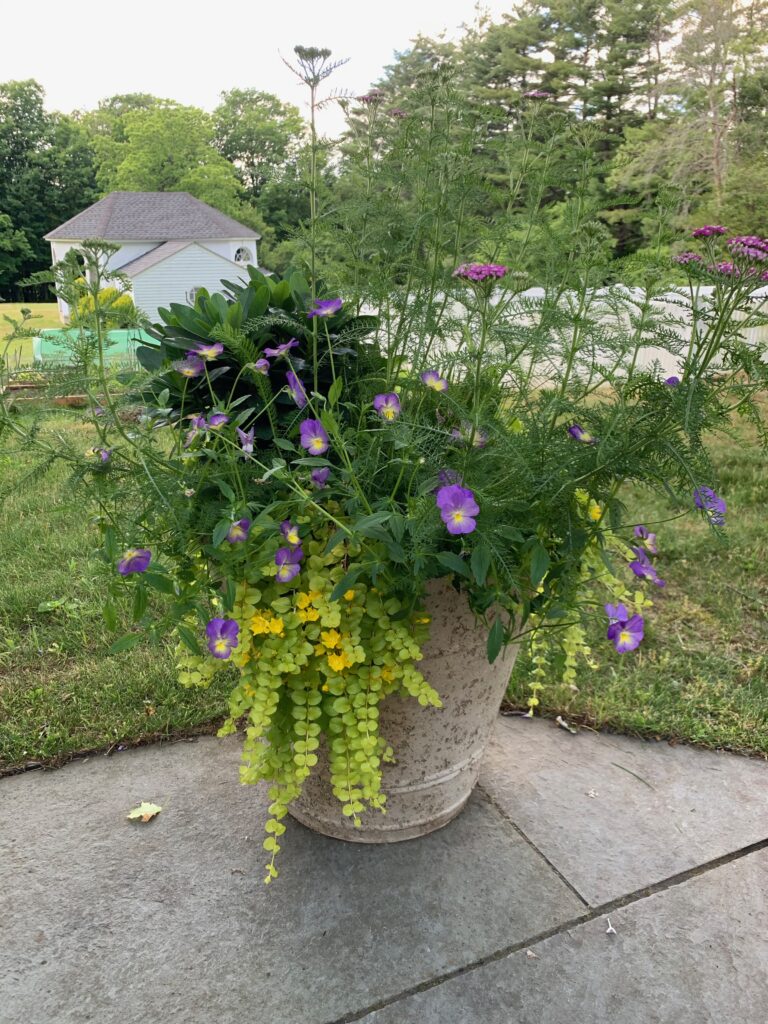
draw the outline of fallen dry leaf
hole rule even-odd
[[[130,820],[139,820],[142,822],[148,822],[161,812],[162,808],[158,805],[147,802],[142,802],[139,806],[130,811],[126,817]]]

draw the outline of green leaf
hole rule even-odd
[[[234,491],[228,483],[220,479],[219,478],[216,482],[222,494],[231,502],[235,502],[236,498]]]
[[[149,586],[163,594],[172,595],[176,594],[175,584],[174,580],[170,577],[161,573],[149,571],[143,574],[143,582]]]
[[[487,545],[482,542],[473,549],[470,561],[472,572],[478,585],[483,586],[486,582],[491,560],[491,552]]]
[[[114,654],[133,649],[141,640],[143,636],[139,633],[127,634],[120,638],[111,645],[109,649],[109,654]]]
[[[532,551],[530,575],[532,585],[537,588],[549,568],[550,562],[550,558],[546,549],[537,541]]]
[[[327,556],[336,547],[348,538],[348,533],[346,530],[339,528],[331,535],[322,555]]]
[[[358,566],[350,570],[333,589],[330,596],[330,601],[338,601],[348,589],[352,587],[363,572],[362,567]]]
[[[489,663],[493,663],[499,655],[502,645],[504,637],[504,630],[501,618],[497,616],[492,625],[487,638],[487,655]]]
[[[290,441],[284,438],[275,437],[272,442],[279,448],[283,450],[290,451],[295,451],[295,445]]]
[[[134,594],[133,609],[133,620],[138,621],[142,618],[147,606],[147,593],[142,581],[138,585]]]
[[[212,534],[212,543],[214,547],[218,547],[224,540],[232,524],[229,520],[221,520],[216,525]]]
[[[178,624],[176,628],[180,638],[187,648],[197,655],[201,654],[201,649],[194,631],[184,624]]]
[[[328,402],[331,407],[336,405],[340,397],[343,386],[343,381],[341,377],[337,377],[333,382],[328,392]]]
[[[111,633],[117,630],[117,613],[114,604],[110,602],[106,602],[103,607],[103,617],[107,628]]]
[[[447,551],[442,552],[438,552],[436,556],[438,561],[443,565],[455,572],[460,574],[468,578],[470,577],[470,571],[466,562],[453,552]]]

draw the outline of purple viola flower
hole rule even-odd
[[[711,237],[715,235],[722,235],[727,233],[727,229],[721,225],[705,225],[696,229],[692,233],[693,238],[706,237]]]
[[[626,621],[615,621],[610,624],[607,631],[607,638],[613,642],[617,653],[625,653],[636,649],[643,640],[644,632],[644,621],[641,615],[634,615]]]
[[[310,419],[302,422],[300,426],[300,444],[312,455],[322,455],[329,449],[329,439],[327,434],[319,420]]]
[[[672,375],[664,380],[664,384],[670,387],[678,387],[681,381],[677,375]]]
[[[469,263],[460,265],[453,273],[453,276],[467,280],[476,283],[482,283],[488,280],[499,279],[506,274],[508,269],[506,265],[494,264]]]
[[[276,578],[281,583],[290,582],[299,573],[301,568],[300,564],[303,557],[303,552],[301,546],[295,548],[285,547],[279,548],[275,555],[275,563],[278,567]]]
[[[644,541],[646,549],[654,555],[658,554],[658,550],[656,542],[656,534],[648,531],[647,527],[641,524],[634,527],[634,536]]]
[[[247,540],[251,526],[251,520],[247,518],[243,518],[232,524],[229,529],[226,536],[227,541],[231,544],[243,542]]]
[[[293,398],[297,405],[300,409],[304,408],[307,404],[308,399],[303,384],[293,371],[287,371],[286,376],[287,382]]]
[[[594,444],[598,443],[596,438],[585,430],[578,424],[573,423],[568,429],[569,435],[578,441],[583,443]]]
[[[322,300],[316,299],[313,303],[312,307],[307,313],[307,318],[317,317],[324,318],[332,316],[341,310],[343,303],[341,298],[334,298],[336,299]]]
[[[246,432],[239,428],[236,428],[236,433],[240,443],[243,454],[252,454],[254,450],[255,427]]]
[[[189,417],[191,428],[196,431],[201,430],[207,430],[207,422],[205,416],[201,414],[191,414]]]
[[[214,658],[225,660],[230,657],[234,648],[238,646],[239,640],[239,624],[233,619],[213,618],[206,626],[206,633],[208,640],[208,649]]]
[[[426,386],[438,392],[443,392],[448,390],[448,382],[435,370],[429,370],[421,374],[421,380]]]
[[[629,563],[629,567],[636,576],[649,579],[656,585],[663,588],[666,584],[664,580],[660,578],[657,571],[651,562],[645,550],[634,545],[631,549],[635,556],[635,559]]]
[[[118,573],[124,576],[137,573],[142,573],[146,571],[150,563],[152,556],[151,551],[147,549],[141,549],[131,548],[126,550],[118,564]]]
[[[264,355],[272,358],[277,358],[286,355],[290,350],[299,346],[299,341],[295,338],[288,341],[289,342],[280,343],[276,348],[265,348],[263,352]]]
[[[270,368],[269,360],[265,358],[259,358],[254,364],[250,364],[255,371],[263,375],[268,375]]]
[[[330,474],[330,467],[322,467],[317,469],[313,469],[310,474],[310,477],[313,484],[317,489],[323,489],[327,484],[328,478]]]
[[[455,535],[472,533],[476,528],[475,517],[480,510],[472,491],[457,484],[453,484],[439,489],[436,495],[436,501],[442,520],[446,525],[449,533]]]
[[[199,376],[204,373],[205,365],[202,359],[194,353],[189,352],[186,356],[184,360],[177,360],[172,364],[174,369],[183,376],[191,379]]]
[[[209,429],[218,429],[228,423],[230,418],[225,413],[213,412],[208,418],[207,425]]]
[[[705,487],[699,487],[694,490],[693,494],[695,506],[706,513],[711,523],[717,526],[724,526],[727,507],[725,500],[718,496],[711,488]]]
[[[209,361],[217,358],[224,352],[224,347],[222,343],[218,342],[211,342],[207,344],[198,343],[192,351],[187,352],[187,357],[197,357],[205,361]]]
[[[401,407],[398,396],[394,393],[383,393],[375,396],[373,400],[373,408],[382,418],[388,421],[393,421],[400,415]]]
[[[605,612],[608,616],[611,623],[616,622],[627,621],[629,617],[626,607],[622,602],[615,605],[611,604],[604,605]]]
[[[301,543],[298,526],[291,523],[290,520],[286,520],[281,523],[280,532],[290,546],[295,548],[300,547]]]

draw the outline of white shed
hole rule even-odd
[[[152,320],[157,320],[157,310],[174,302],[191,302],[196,288],[204,287],[211,291],[219,290],[221,280],[248,280],[243,267],[257,264],[258,233],[185,192],[113,192],[44,236],[51,243],[53,263],[60,261],[68,251],[88,239],[99,239],[120,246],[109,261],[108,268],[121,271],[131,280],[134,303]],[[58,300],[62,319],[67,319],[69,311],[64,301]]]

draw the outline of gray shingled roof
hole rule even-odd
[[[236,221],[186,192],[113,192],[47,234],[45,240],[80,240],[93,238],[119,242],[135,241],[192,240],[261,237],[256,231]]]

